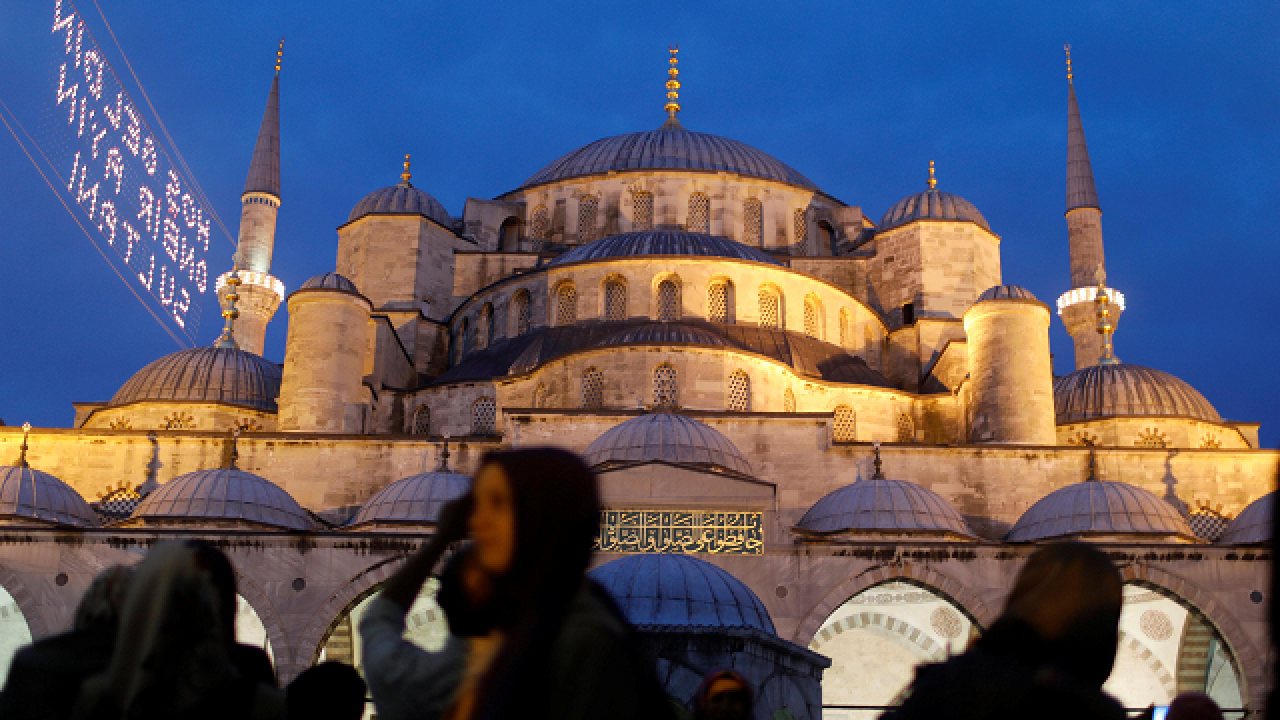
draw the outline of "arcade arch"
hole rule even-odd
[[[9,666],[13,657],[19,649],[32,641],[32,633],[25,617],[14,598],[4,586],[0,584],[0,673],[7,678]]]

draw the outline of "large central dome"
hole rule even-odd
[[[746,176],[776,181],[817,191],[817,186],[807,178],[781,161],[757,149],[740,142],[715,135],[688,131],[678,124],[670,122],[655,130],[625,134],[602,139],[566,154],[530,177],[520,188],[525,188],[585,176],[631,170],[680,170],[714,172],[731,172]]]

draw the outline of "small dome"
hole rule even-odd
[[[676,626],[756,629],[774,635],[776,631],[764,605],[750,588],[721,568],[693,556],[673,554],[643,554],[625,557],[609,562],[591,571],[589,575],[603,586],[615,600],[629,622],[637,626]]]
[[[583,456],[587,466],[594,468],[656,461],[679,465],[690,465],[730,471],[746,475],[752,474],[749,463],[732,442],[708,425],[685,415],[657,412],[638,416],[608,429],[589,445]]]
[[[306,530],[312,527],[310,517],[285,490],[258,475],[232,468],[216,468],[184,474],[160,486],[141,500],[131,518],[168,524],[196,524],[202,521],[238,521],[294,530]]]
[[[1021,516],[1006,537],[1008,542],[1026,542],[1066,536],[1089,535],[1138,535],[1145,536],[1195,538],[1194,534],[1181,514],[1168,503],[1147,490],[1121,482],[1085,481],[1058,489],[1038,501]]]
[[[356,294],[360,294],[357,288],[353,282],[344,276],[335,272],[329,272],[314,276],[303,283],[299,289],[336,289]]]
[[[1054,386],[1055,420],[1059,424],[1112,416],[1185,417],[1215,423],[1222,423],[1220,415],[1201,394],[1181,379],[1162,371],[1131,364],[1089,366],[1056,379]]]
[[[0,523],[9,518],[20,521],[33,520],[80,527],[95,527],[98,523],[96,517],[89,505],[75,490],[55,476],[24,466],[12,467],[0,467]]]
[[[796,526],[800,530],[817,534],[936,534],[972,538],[972,533],[959,513],[940,495],[916,483],[880,478],[860,480],[829,493],[811,507]]]
[[[985,219],[975,206],[960,196],[932,189],[908,196],[897,203],[882,217],[879,229],[880,232],[918,220],[928,219],[972,222],[989,231],[990,227]]]
[[[677,322],[653,322],[638,325],[616,332],[597,344],[603,346],[630,344],[687,344],[713,346],[730,346],[729,342],[722,337],[706,329]]]
[[[1014,285],[998,285],[990,288],[983,292],[975,302],[982,302],[995,299],[1023,299],[1036,301],[1037,299],[1030,291],[1020,286]]]
[[[452,219],[442,204],[428,193],[408,184],[403,183],[373,191],[353,207],[348,219],[351,222],[370,214],[420,214],[446,228],[452,228]]]
[[[200,347],[170,354],[150,363],[128,380],[112,398],[108,406],[114,407],[142,401],[165,402],[206,402],[239,405],[269,412],[276,412],[281,380],[281,368],[257,355],[240,349]]]
[[[526,188],[573,178],[615,172],[654,170],[682,170],[718,173],[726,172],[785,183],[817,191],[817,185],[784,163],[757,149],[740,142],[710,134],[688,131],[677,123],[667,123],[656,130],[623,134],[596,141],[566,154],[530,177],[521,187]]]
[[[1276,492],[1273,491],[1250,503],[1238,516],[1232,520],[1217,541],[1221,544],[1260,544],[1269,542],[1273,539],[1272,524]]]
[[[575,247],[552,260],[549,265],[561,265],[570,263],[626,257],[661,255],[677,255],[730,258],[777,265],[782,263],[762,251],[721,236],[680,231],[643,231],[617,234]]]
[[[438,521],[441,509],[448,502],[466,493],[470,487],[471,480],[467,475],[446,471],[437,471],[412,475],[392,483],[381,490],[362,506],[348,526],[353,527],[369,524],[433,525]]]

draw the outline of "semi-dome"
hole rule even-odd
[[[820,535],[848,534],[888,535],[923,534],[973,538],[972,533],[959,513],[940,495],[918,484],[881,477],[857,481],[827,494],[808,510],[797,525],[797,530]]]
[[[309,515],[285,490],[258,475],[233,468],[216,468],[184,474],[162,485],[143,498],[130,518],[154,523],[191,525],[200,523],[243,522],[294,530],[305,530],[313,527]]]
[[[1037,299],[1030,291],[1023,287],[1016,285],[1010,285],[1006,284],[991,287],[984,291],[975,302],[982,302],[997,299],[1023,299],[1036,301]]]
[[[334,289],[359,294],[357,287],[351,280],[340,274],[335,272],[328,272],[311,277],[302,284],[299,289]]]
[[[712,346],[730,346],[729,342],[723,337],[707,329],[694,325],[677,322],[653,322],[632,326],[614,333],[598,343],[599,346],[605,346],[631,344],[652,344],[661,345],[686,344]]]
[[[406,182],[376,190],[369,194],[353,207],[349,216],[348,223],[370,214],[416,214],[424,216],[447,229],[452,227],[452,219],[443,205],[430,194],[411,185]]]
[[[678,124],[669,122],[656,130],[623,134],[602,139],[570,152],[551,163],[525,181],[521,189],[579,177],[634,170],[678,170],[717,173],[725,172],[780,182],[817,191],[817,185],[784,163],[757,149],[738,141],[710,134],[688,131]]]
[[[573,248],[552,260],[549,265],[559,265],[587,261],[639,256],[661,256],[678,255],[729,258],[778,265],[782,263],[759,249],[721,236],[681,231],[641,231],[617,234]]]
[[[31,520],[80,527],[92,527],[98,524],[95,514],[85,500],[71,487],[53,475],[24,466],[0,467],[0,523],[8,520],[27,521]]]
[[[1027,542],[1069,536],[1147,536],[1155,538],[1179,538],[1194,540],[1195,536],[1183,516],[1167,502],[1147,490],[1121,482],[1091,480],[1060,488],[1038,501],[1021,516],[1005,538],[1010,542]]]
[[[637,626],[673,626],[754,629],[776,635],[773,624],[764,605],[750,588],[721,568],[693,556],[674,554],[640,554],[613,560],[591,571],[589,575],[610,593],[629,622]]]
[[[363,505],[348,526],[354,528],[366,525],[379,524],[419,526],[436,524],[444,504],[468,492],[471,481],[468,476],[445,470],[411,475],[392,483],[381,490]]]
[[[938,220],[972,222],[989,231],[990,227],[987,221],[974,205],[960,196],[930,188],[922,192],[907,196],[894,205],[882,217],[879,230],[882,232],[918,220]]]
[[[748,461],[729,439],[706,424],[685,415],[662,412],[641,415],[608,429],[589,445],[584,454],[584,460],[591,468],[604,468],[617,465],[627,465],[654,461],[728,471],[748,475],[752,472]]]
[[[1057,379],[1054,385],[1055,420],[1060,424],[1113,416],[1149,416],[1182,417],[1216,423],[1222,422],[1220,415],[1202,395],[1187,383],[1169,373],[1141,366],[1121,363],[1113,365],[1099,365],[1083,368]]]
[[[281,368],[256,354],[233,348],[199,347],[170,354],[150,363],[128,380],[115,394],[108,405],[114,407],[142,401],[165,402],[206,402],[238,405],[276,413],[281,380]]]
[[[1258,544],[1270,542],[1273,537],[1272,533],[1275,492],[1273,491],[1252,502],[1235,518],[1231,521],[1217,542],[1223,544]]]

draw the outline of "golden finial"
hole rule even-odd
[[[406,152],[403,167],[403,171],[401,174],[402,185],[406,187],[411,186],[410,159],[410,154]]]
[[[666,83],[667,93],[667,102],[665,106],[669,122],[676,122],[678,113],[681,107],[678,101],[681,84],[678,79],[678,60],[677,55],[679,51],[678,44],[673,44],[669,46],[670,57],[669,62],[668,79]]]
[[[936,189],[937,181],[936,182],[935,172],[934,161],[929,161],[929,172],[928,185],[930,190]]]
[[[1073,78],[1071,55],[1071,49],[1069,44],[1064,44],[1064,48],[1066,55],[1067,78],[1070,84]]]
[[[223,333],[215,344],[215,348],[239,349],[233,335],[233,321],[239,317],[239,312],[235,305],[238,300],[237,288],[241,283],[237,270],[233,270],[226,280],[227,291],[224,297],[226,305],[221,315],[225,318],[225,323]]]
[[[1110,299],[1106,285],[1106,272],[1100,263],[1095,274],[1098,283],[1096,291],[1095,300],[1097,322],[1096,329],[1103,337],[1103,347],[1102,354],[1098,361],[1098,365],[1112,365],[1119,364],[1119,359],[1115,357],[1113,349],[1113,339],[1114,328],[1110,319]]]
[[[282,63],[283,49],[285,39],[283,35],[279,42],[275,67],[275,71],[278,75],[280,71]]]

